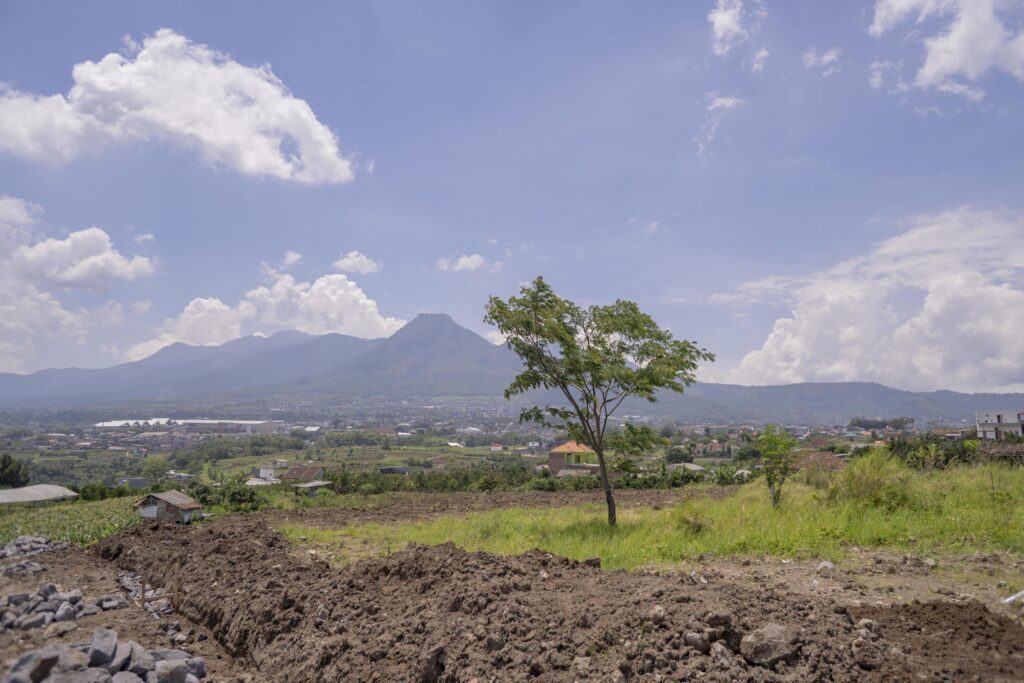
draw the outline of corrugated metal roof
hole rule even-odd
[[[24,487],[4,490],[0,490],[0,504],[28,503],[64,500],[76,498],[78,494],[62,486],[49,484],[41,484]]]
[[[179,491],[173,490],[150,494],[145,498],[153,497],[164,501],[182,510],[201,509],[202,505],[187,495]]]

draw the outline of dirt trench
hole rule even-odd
[[[896,608],[851,610],[828,598],[810,599],[774,585],[744,586],[722,580],[700,581],[688,575],[610,572],[535,550],[517,558],[465,552],[453,546],[415,547],[339,569],[297,551],[258,516],[226,518],[195,528],[150,523],[106,540],[96,548],[101,557],[174,587],[180,612],[205,627],[231,654],[247,662],[266,680],[499,681],[656,681],[660,680],[777,681],[1024,680],[1024,628],[1002,616],[988,612],[982,605],[916,604]]]

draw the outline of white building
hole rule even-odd
[[[977,412],[976,416],[977,430],[978,437],[984,439],[1003,440],[1009,435],[1024,437],[1024,412]]]

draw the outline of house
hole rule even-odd
[[[1024,437],[1024,412],[996,412],[976,412],[976,419],[977,434],[980,439],[1002,440],[1009,436]]]
[[[251,476],[266,480],[270,480],[275,478],[275,469],[273,464],[265,464],[253,468]]]
[[[275,469],[283,469],[287,468],[291,465],[288,460],[278,459],[271,462],[270,466]]]
[[[325,474],[325,470],[324,465],[310,464],[291,466],[281,478],[283,480],[305,482],[323,479]]]
[[[551,474],[558,477],[563,470],[575,470],[597,474],[600,469],[596,462],[596,453],[590,448],[573,440],[564,443],[549,451],[548,468]]]
[[[8,489],[0,491],[0,505],[13,504],[41,504],[77,498],[79,494],[59,485],[47,484],[39,484],[23,487]]]
[[[173,470],[169,470],[165,476],[166,480],[188,483],[195,479],[195,475],[177,472]]]
[[[490,446],[490,452],[500,452],[505,449],[504,448],[500,443],[491,443]]]
[[[202,505],[184,493],[173,490],[149,494],[139,501],[136,506],[137,511],[143,519],[155,519],[186,524],[201,516]]]

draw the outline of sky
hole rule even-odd
[[[1023,391],[1024,382],[1024,2],[987,0],[580,2],[57,3],[0,1],[0,372],[31,372],[50,367],[102,367],[146,357],[170,343],[217,344],[244,335],[284,330],[386,337],[421,312],[441,312],[498,342],[482,320],[487,295],[510,296],[538,274],[581,305],[632,299],[679,338],[695,340],[718,355],[698,373],[703,381],[767,384],[819,381],[873,381],[909,390]]]

